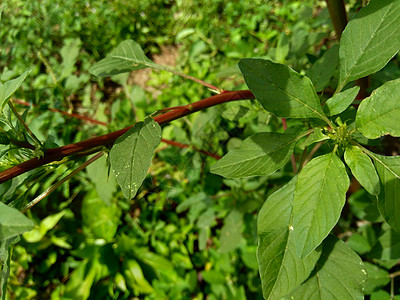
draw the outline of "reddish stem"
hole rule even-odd
[[[86,121],[86,122],[100,125],[107,126],[107,124],[103,122],[96,120],[77,114],[73,113],[69,113],[61,110],[52,108],[48,108],[49,111],[56,112],[60,113],[66,116],[82,120]],[[21,105],[27,106],[31,106],[31,105],[31,104],[22,100],[14,99],[13,102],[14,102]],[[36,106],[34,105],[32,105],[32,106]]]
[[[104,126],[107,126],[107,123],[103,122],[83,116],[76,114],[72,114],[61,110],[55,109],[49,109],[49,111],[58,112],[66,116],[83,120],[89,123],[92,123]],[[162,142],[182,149],[190,147],[189,145],[162,138]],[[218,155],[205,150],[194,148],[197,151],[201,153],[219,160],[222,157]],[[36,149],[33,145],[28,144],[17,141],[13,141],[14,144],[22,148]],[[183,106],[174,106],[176,107],[171,107],[160,110],[158,114],[162,113],[176,109],[181,108],[188,109]],[[25,106],[32,106],[31,104],[22,100],[14,99],[13,102]],[[37,105],[32,105],[33,107]]]
[[[26,172],[54,161],[58,161],[68,156],[97,147],[102,146],[110,147],[114,143],[116,139],[130,129],[133,125],[123,129],[100,136],[92,138],[76,143],[67,145],[60,147],[46,150],[43,157],[31,159],[11,168],[0,173],[0,184]],[[178,108],[155,117],[154,120],[161,125],[183,117],[192,113],[220,104],[231,101],[239,100],[254,99],[254,95],[248,90],[236,91],[226,92],[206,98],[196,102]]]

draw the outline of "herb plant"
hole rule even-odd
[[[172,73],[201,84],[217,94],[190,104],[159,109],[132,126],[61,147],[51,147],[51,140],[42,143],[25,124],[26,113],[20,115],[10,100],[27,76],[28,72],[15,79],[7,81],[0,86],[1,123],[10,129],[1,131],[1,143],[10,146],[2,155],[0,179],[3,198],[12,200],[0,202],[1,289],[3,300],[9,272],[12,245],[18,242],[20,234],[33,229],[33,223],[18,210],[25,212],[74,175],[107,154],[107,167],[103,168],[118,184],[127,200],[135,197],[146,176],[154,154],[162,139],[162,126],[172,121],[211,107],[232,101],[248,99],[262,113],[271,113],[282,121],[282,130],[256,132],[232,149],[211,167],[210,172],[230,180],[258,176],[271,176],[291,163],[294,175],[281,183],[281,187],[268,195],[257,216],[257,257],[263,297],[267,299],[362,299],[364,294],[386,285],[387,281],[374,280],[374,274],[382,271],[377,265],[400,257],[396,244],[400,238],[399,198],[400,192],[400,157],[382,154],[380,145],[386,136],[400,137],[400,126],[397,118],[400,114],[400,79],[388,81],[375,88],[368,97],[363,97],[370,92],[365,84],[371,75],[383,69],[400,49],[400,0],[372,0],[354,15],[347,25],[341,14],[342,1],[327,1],[340,44],[329,48],[306,73],[297,71],[284,64],[265,58],[246,58],[240,60],[239,67],[249,90],[228,91],[168,67],[157,64],[147,57],[138,43],[132,40],[123,41],[105,58],[94,64],[89,71],[95,76],[106,77],[146,68],[151,68]],[[356,241],[345,243],[334,232],[338,223],[347,221],[340,217],[345,206],[351,182],[358,182],[371,197],[376,198],[376,208],[386,223],[379,238],[375,240],[366,257],[361,258],[353,249],[361,247]],[[33,170],[48,164],[54,164],[92,154],[91,158],[31,202],[13,200],[12,194],[22,182],[15,181],[16,176],[45,176],[46,168],[35,174]],[[132,271],[124,277],[137,284],[132,287],[141,295],[153,290],[141,274]],[[136,260],[126,260],[127,270],[141,270]],[[230,226],[234,228],[237,211],[233,210],[228,216]],[[391,273],[391,299],[394,299],[394,279],[397,274]],[[202,237],[208,234],[209,225],[203,225]],[[91,271],[85,278],[93,281],[96,273]],[[82,294],[79,298],[86,299],[90,295]],[[358,209],[349,199],[348,205]],[[19,164],[18,160],[33,157]],[[119,212],[110,217],[119,219]],[[328,92],[332,83],[336,89]],[[375,202],[367,203],[374,208]]]

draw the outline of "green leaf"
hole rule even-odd
[[[158,255],[152,252],[150,252],[150,250],[146,248],[137,248],[135,249],[131,249],[134,250],[135,259],[136,257],[140,262],[149,266],[157,273],[162,272],[169,273],[170,277],[174,271],[174,267],[171,261],[160,255]]]
[[[1,239],[0,242],[0,290],[1,300],[5,300],[6,298],[7,292],[6,294],[7,283],[10,273],[10,269],[11,253],[10,249],[13,243],[14,244],[19,240],[18,236],[14,236],[7,239]]]
[[[368,262],[364,262],[364,264],[367,270],[368,275],[368,279],[366,284],[365,293],[367,295],[372,293],[373,291],[378,289],[378,288],[386,286],[390,281],[389,273],[386,270],[382,269],[375,265]]]
[[[202,271],[201,274],[205,281],[210,284],[224,284],[227,280],[224,275],[220,272],[215,270],[211,270],[207,271]]]
[[[279,299],[283,296],[289,293],[303,282],[308,277],[319,257],[320,253],[316,251],[311,252],[306,258],[301,258],[296,255],[296,246],[293,233],[290,226],[290,221],[292,217],[293,196],[297,180],[295,176],[289,183],[268,197],[259,213],[257,222],[258,234],[258,248],[257,252],[264,299]]]
[[[140,266],[135,260],[130,259],[124,261],[123,266],[124,270],[123,274],[126,280],[126,282],[131,288],[137,296],[140,292],[141,293],[147,294],[152,292],[153,290],[152,286],[149,283],[146,279],[143,274],[143,272]]]
[[[362,261],[359,256],[342,241],[331,235],[323,242],[322,252],[315,269],[307,280],[300,286],[293,291],[286,299],[297,300],[311,299],[314,300],[349,300],[364,299],[363,292],[367,279],[367,271]]]
[[[113,174],[108,174],[107,157],[104,155],[98,159],[86,168],[88,175],[90,179],[94,184],[97,192],[99,196],[107,205],[111,205],[113,194],[117,188],[117,184],[115,178]]]
[[[163,69],[163,67],[159,65],[154,63],[149,59],[145,55],[140,45],[132,40],[127,40],[122,42],[111,52],[109,56],[94,64],[89,70],[93,75],[98,76],[109,76],[141,69],[149,67],[159,69]]]
[[[24,239],[30,243],[34,243],[39,241],[45,236],[47,232],[53,228],[65,214],[67,210],[64,210],[54,215],[50,215],[45,218],[40,222],[39,226],[34,226],[36,227],[32,230],[23,234]]]
[[[277,62],[284,63],[286,58],[289,53],[290,47],[290,43],[288,37],[288,36],[285,32],[281,32],[278,38],[277,47],[276,46],[275,57]]]
[[[121,210],[115,202],[114,202],[109,205],[105,203],[102,199],[98,197],[96,192],[92,189],[89,193],[87,193],[82,203],[81,213],[83,222],[88,230],[95,238],[102,239],[109,241],[113,239],[117,231],[118,226],[120,222]]]
[[[400,233],[393,230],[389,229],[382,234],[379,238],[377,242],[369,253],[369,257],[387,261],[394,259],[398,260],[400,257]]]
[[[387,223],[396,230],[400,230],[400,156],[392,156],[390,157],[378,155],[370,152],[366,153],[373,158],[379,176],[382,184],[381,191],[378,197],[378,207],[381,214]]]
[[[220,239],[220,247],[219,251],[222,253],[225,253],[235,249],[239,244],[241,242],[242,236],[243,214],[237,210],[232,210],[225,219],[224,225],[221,230]]]
[[[360,254],[364,254],[370,251],[371,250],[371,246],[368,240],[365,236],[362,235],[357,233],[353,233],[349,238],[347,241],[347,245],[349,246],[355,251]]]
[[[378,195],[380,192],[380,181],[373,164],[370,158],[357,146],[350,146],[346,148],[344,156],[346,163],[349,167],[351,169],[352,173],[357,180],[370,194],[374,195]]]
[[[30,71],[27,71],[17,78],[8,81],[4,83],[0,83],[0,103],[1,111],[2,111],[10,98],[14,93],[21,85]]]
[[[328,86],[330,79],[333,75],[338,65],[339,61],[339,45],[335,44],[323,54],[323,56],[316,61],[307,73],[307,75],[311,80],[314,85],[316,91],[319,92],[323,90],[324,88]]]
[[[295,237],[297,250],[297,254],[302,257],[306,256],[319,245],[335,225],[339,219],[341,211],[345,203],[346,195],[349,185],[349,181],[344,164],[334,153],[331,153],[312,159],[300,172],[294,194],[293,217],[292,225]]]
[[[238,63],[241,71],[248,86],[258,100],[266,110],[273,113],[279,117],[298,118],[318,118],[323,120],[327,119],[323,112],[319,99],[309,78],[301,75],[285,65],[274,63],[270,60],[256,59],[243,59]]]
[[[5,204],[0,201],[0,240],[3,240],[11,238],[21,234],[32,229],[34,225],[33,221],[29,219],[18,210]]]
[[[330,137],[324,134],[322,129],[318,127],[316,127],[312,133],[305,139],[305,141],[299,144],[299,147],[304,150],[305,148],[306,147],[314,143],[328,139]]]
[[[360,10],[347,25],[341,36],[339,53],[340,61],[340,73],[339,78],[338,91],[342,90],[345,85],[349,82],[373,73],[383,68],[394,55],[399,51],[400,45],[400,0],[387,1],[377,0],[371,0],[369,4]]]
[[[79,54],[81,47],[81,43],[80,39],[77,39],[69,38],[64,40],[64,45],[62,48],[60,52],[62,59],[62,63],[60,67],[60,75],[58,79],[58,80],[62,80],[63,78],[67,78],[67,82],[69,78],[74,78],[70,76],[75,70],[75,64],[79,55]]]
[[[147,174],[154,152],[161,140],[161,126],[151,118],[147,118],[144,122],[137,123],[124,134],[116,140],[110,152],[110,162],[117,181],[121,188],[125,197],[129,199],[134,197]]]
[[[393,298],[386,290],[381,290],[383,289],[376,291],[375,291],[371,294],[370,299],[371,300],[388,300],[386,299],[395,300],[400,300],[400,296],[395,294]]]
[[[400,136],[400,122],[398,122],[398,117],[400,114],[400,79],[387,82],[380,87],[373,91],[370,97],[367,98],[362,101],[358,109],[356,117],[356,127],[364,136],[370,139],[374,139],[388,134],[394,136]]]
[[[225,156],[212,166],[210,170],[212,173],[220,175],[227,178],[239,178],[243,177],[269,175],[285,165],[293,151],[295,143],[299,138],[297,135],[276,133],[259,132],[244,140],[240,146],[228,152]]]
[[[69,275],[69,279],[65,287],[64,295],[63,296],[68,299],[81,300],[85,300],[89,298],[91,289],[96,277],[99,273],[101,267],[97,259],[89,262],[84,261],[79,263],[78,267]]]
[[[339,93],[334,94],[330,99],[328,99],[323,107],[324,111],[327,116],[333,116],[339,114],[348,108],[358,94],[360,87],[356,86]]]

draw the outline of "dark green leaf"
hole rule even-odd
[[[314,85],[316,91],[319,92],[323,90],[324,88],[328,86],[330,79],[335,71],[337,67],[339,60],[339,45],[335,44],[329,49],[325,52],[323,56],[316,61],[311,68],[307,73],[307,75],[311,80]]]
[[[97,76],[109,76],[132,71],[149,67],[159,69],[163,68],[149,60],[145,55],[140,45],[132,40],[127,40],[122,42],[111,52],[109,56],[98,62],[92,66],[89,70],[91,73]]]
[[[393,156],[391,157],[383,156],[368,152],[367,154],[371,156],[374,160],[375,165],[382,184],[381,191],[378,197],[378,207],[381,214],[387,223],[395,229],[400,231],[400,160],[400,156]]]
[[[324,111],[326,115],[331,116],[339,114],[348,108],[358,94],[360,87],[356,86],[334,95],[334,96],[327,100],[327,101],[323,107]]]
[[[322,248],[322,252],[314,270],[308,279],[299,287],[292,292],[286,299],[297,300],[311,299],[314,300],[360,300],[364,299],[363,293],[367,279],[367,271],[359,256],[342,241],[331,235],[324,241]]]
[[[110,162],[116,178],[117,183],[119,184],[125,197],[129,199],[133,198],[136,194],[146,175],[151,163],[154,152],[161,140],[161,126],[151,118],[147,118],[144,122],[140,122],[136,124],[124,134],[116,140],[110,152]]]
[[[389,229],[382,234],[379,238],[377,242],[372,249],[369,255],[369,257],[387,261],[389,260],[396,259],[398,260],[400,257],[400,233],[393,230]]]
[[[230,151],[221,159],[211,167],[211,172],[228,178],[239,178],[243,177],[269,175],[286,164],[293,150],[295,143],[299,138],[297,135],[287,134],[259,132],[244,140],[240,146]]]
[[[4,239],[0,240],[0,290],[1,300],[5,300],[6,298],[7,292],[6,294],[7,283],[10,273],[10,267],[11,255],[10,246],[19,240],[18,236],[14,236],[7,239]]]
[[[246,83],[257,99],[263,106],[266,110],[275,114],[279,117],[304,118],[318,118],[326,121],[319,99],[309,78],[301,75],[285,65],[274,63],[272,61],[260,59],[243,59],[239,62],[239,66],[244,76]]]
[[[339,219],[341,211],[344,205],[349,184],[349,179],[344,164],[333,152],[325,155],[315,158],[306,165],[299,174],[294,195],[293,214],[293,219],[292,223],[297,249],[297,254],[305,257],[320,244],[336,224]]]
[[[398,117],[400,114],[400,79],[387,82],[380,87],[373,91],[370,97],[367,98],[362,101],[358,109],[356,117],[356,125],[358,130],[366,137],[370,139],[374,139],[388,134],[394,136],[400,136],[400,122],[398,122]]]
[[[370,158],[357,146],[350,146],[346,148],[344,156],[346,162],[350,169],[351,169],[352,173],[357,180],[370,194],[374,195],[378,195],[380,192],[380,181],[373,164]]]
[[[296,176],[286,185],[268,197],[261,210],[258,217],[258,249],[257,254],[259,265],[264,299],[277,299],[289,293],[300,284],[308,277],[319,257],[320,252],[316,251],[311,252],[310,255],[303,259],[296,255],[296,247],[292,227],[290,227],[290,221],[292,217],[293,196],[297,180]]]
[[[33,221],[29,219],[18,210],[5,204],[0,201],[0,240],[3,240],[11,238],[21,234],[32,229],[34,225]]]
[[[379,0],[371,0],[369,4],[360,10],[347,25],[341,37],[339,54],[340,60],[340,72],[338,90],[342,90],[346,83],[371,74],[383,68],[394,55],[399,51],[400,45],[400,0],[389,0],[385,1]]]

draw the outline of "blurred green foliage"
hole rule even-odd
[[[253,102],[243,101],[212,108],[163,126],[163,137],[194,146],[184,149],[161,144],[143,186],[132,201],[125,200],[113,177],[108,175],[107,158],[102,158],[58,189],[28,212],[37,225],[33,231],[25,233],[13,251],[8,292],[9,299],[130,299],[137,297],[148,299],[232,299],[262,299],[256,254],[256,214],[267,197],[292,175],[290,165],[270,176],[237,180],[226,180],[207,172],[215,159],[196,152],[195,147],[221,155],[255,132],[280,130],[280,121]],[[324,1],[221,1],[116,0],[108,1],[49,0],[33,1],[9,0],[4,7],[0,30],[0,68],[2,81],[16,77],[28,69],[33,70],[15,96],[32,104],[26,117],[32,131],[49,147],[60,146],[125,127],[162,108],[190,103],[212,95],[209,91],[194,83],[165,72],[136,73],[101,79],[90,77],[88,68],[106,55],[123,40],[132,39],[139,43],[150,57],[165,58],[169,54],[175,62],[174,68],[228,90],[246,88],[237,66],[238,59],[249,57],[263,57],[287,64],[298,71],[309,69],[334,41],[329,15]],[[82,158],[62,165],[53,164],[21,176],[0,186],[0,200],[20,208],[53,184],[69,170],[77,167]],[[383,230],[368,223],[350,227],[356,218],[370,222],[383,222],[375,213],[375,202],[365,194],[354,193],[350,198],[353,210],[338,230],[355,232],[348,244],[360,254],[370,251]],[[50,108],[78,114],[107,123],[105,127],[63,115]],[[387,284],[386,270],[393,266],[387,261],[382,260],[379,281],[371,291]],[[28,151],[19,161],[36,155]],[[355,0],[349,6],[356,10]]]

